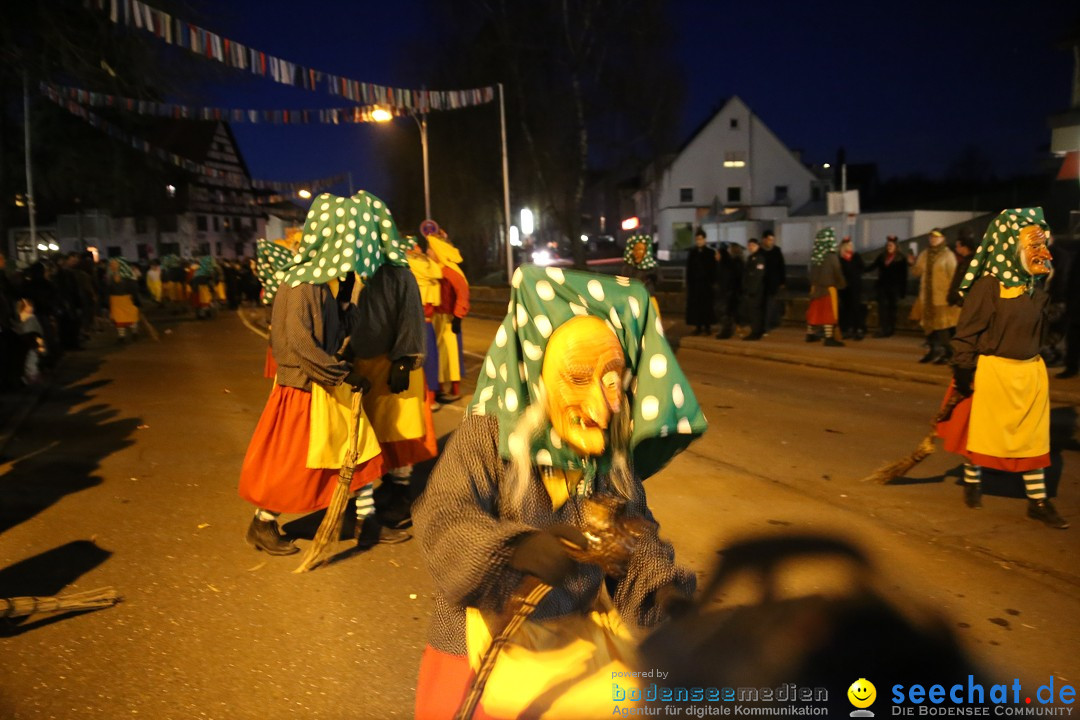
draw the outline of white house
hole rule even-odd
[[[737,97],[732,97],[689,139],[665,168],[654,167],[646,173],[645,186],[634,195],[635,208],[645,227],[656,226],[657,249],[664,251],[679,250],[691,246],[694,227],[702,224],[718,235],[714,239],[725,239],[721,226],[726,215],[749,221],[774,221],[788,216],[790,211],[811,201],[824,199],[828,184],[819,178]]]

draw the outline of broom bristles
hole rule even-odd
[[[935,451],[934,439],[936,434],[932,432],[925,436],[916,450],[904,458],[883,466],[861,481],[865,482],[887,483],[905,474]]]
[[[322,563],[326,558],[322,557],[327,547],[337,540],[341,530],[344,512],[349,498],[349,484],[340,482],[336,486],[329,506],[312,542],[309,546],[302,562],[293,572],[298,573],[306,572]]]
[[[112,588],[102,588],[96,590],[51,597],[37,597],[33,596],[6,598],[0,598],[0,618],[24,617],[35,614],[50,614],[91,610],[109,607],[121,601],[122,597]]]

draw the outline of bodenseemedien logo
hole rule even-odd
[[[874,713],[866,708],[870,707],[874,702],[876,698],[876,688],[871,682],[864,678],[860,678],[849,686],[847,693],[848,700],[856,709],[850,713],[850,717],[874,717]]]

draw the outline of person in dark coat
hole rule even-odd
[[[687,294],[686,299],[686,324],[695,327],[693,335],[709,334],[715,321],[714,313],[713,286],[716,276],[716,253],[705,245],[705,232],[699,228],[695,234],[695,247],[688,252],[686,271]]]
[[[756,238],[749,238],[747,245],[747,258],[743,269],[741,294],[743,313],[750,327],[750,333],[742,338],[749,341],[760,340],[765,331],[767,268],[767,258]]]
[[[725,243],[717,253],[717,316],[720,328],[716,338],[721,339],[728,339],[733,336],[738,317],[738,308],[741,292],[743,268],[742,246],[732,243]]]
[[[861,257],[855,250],[850,237],[845,237],[841,243],[839,251],[839,261],[846,285],[843,289],[838,291],[839,309],[839,324],[842,336],[855,340],[862,340],[865,335],[865,320],[866,308],[862,301],[862,276],[865,271],[865,265]]]
[[[879,330],[875,333],[875,337],[891,337],[895,332],[899,300],[906,296],[907,286],[908,266],[906,260],[898,251],[898,238],[894,236],[887,236],[885,250],[877,257],[868,269],[877,271],[878,275],[876,283],[878,306]]]
[[[775,237],[772,231],[766,231],[763,235],[761,245],[761,251],[765,258],[766,264],[765,289],[765,332],[780,326],[782,320],[784,307],[779,298],[780,290],[786,286],[786,266],[782,251],[775,243]]]

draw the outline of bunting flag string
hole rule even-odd
[[[295,182],[285,182],[249,179],[246,175],[213,168],[162,148],[132,135],[73,100],[66,99],[58,92],[43,84],[41,89],[43,96],[113,139],[189,172],[224,181],[228,186],[241,189],[264,189],[287,194],[289,196],[278,196],[279,201],[293,198],[299,190],[306,189],[314,193],[345,181],[349,177],[347,172],[324,178]]]
[[[88,107],[117,109],[141,115],[176,119],[213,120],[235,123],[265,123],[279,125],[308,124],[339,124],[377,122],[371,116],[378,106],[318,109],[278,110],[244,109],[194,106],[128,98],[67,86],[41,82],[42,92],[50,91]],[[396,117],[407,114],[398,107],[383,108]]]
[[[83,0],[87,7],[108,12],[109,18],[114,24],[137,28],[150,33],[165,43],[179,47],[201,56],[253,74],[269,78],[279,83],[316,91],[321,84],[330,93],[364,105],[378,105],[415,113],[459,109],[493,102],[496,90],[492,86],[455,90],[416,90],[395,88],[367,83],[316,70],[287,61],[226,38],[152,7],[139,0]]]

